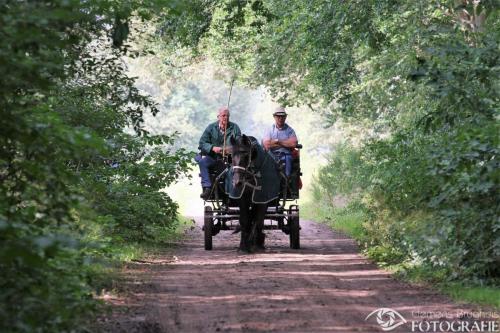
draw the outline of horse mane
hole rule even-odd
[[[259,144],[257,139],[254,137],[243,134],[240,136],[235,137],[237,138],[231,137],[230,142],[233,147],[241,148],[246,147],[248,147],[252,149],[252,156],[254,160],[257,155],[258,149],[259,148],[257,148]]]

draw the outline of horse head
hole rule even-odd
[[[230,142],[232,146],[232,156],[233,178],[232,182],[233,187],[238,188],[246,184],[254,184],[254,174],[252,171],[252,162],[257,156],[257,152],[256,143],[252,142],[251,138],[243,134],[243,135],[236,138],[231,137]]]

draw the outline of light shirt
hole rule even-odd
[[[296,137],[295,131],[289,125],[285,123],[282,129],[277,128],[276,124],[273,124],[269,130],[264,134],[264,139],[262,140],[275,140],[277,139],[281,141],[284,140],[288,139],[292,137]],[[280,152],[287,153],[287,154],[291,153],[291,149],[283,147],[279,147],[275,148],[271,148],[271,151],[274,153]]]

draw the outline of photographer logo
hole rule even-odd
[[[403,316],[396,311],[392,309],[388,308],[379,308],[370,313],[365,319],[366,322],[370,317],[374,316],[377,322],[381,327],[383,331],[390,331],[406,323],[407,322]]]

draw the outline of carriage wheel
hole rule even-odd
[[[300,231],[299,216],[297,215],[292,215],[289,220],[290,234],[290,248],[295,249],[300,249]]]
[[[204,228],[203,226],[204,234],[204,244],[205,250],[212,250],[212,234],[214,226],[213,220],[212,207],[208,206],[205,206],[204,219]]]

